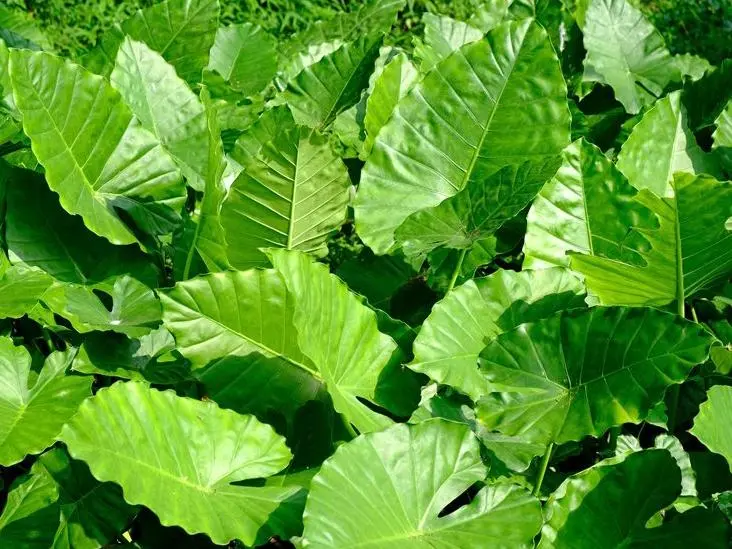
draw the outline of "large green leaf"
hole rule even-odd
[[[666,450],[648,450],[603,461],[592,467],[567,479],[548,500],[545,520],[539,549],[614,549],[619,547],[648,548],[659,547],[681,549],[696,546],[712,549],[722,549],[727,546],[729,526],[721,513],[698,507],[684,513],[661,525],[650,528],[645,526],[653,515],[673,503],[681,491],[681,474],[672,456]]]
[[[358,399],[374,400],[376,388],[380,375],[397,349],[397,345],[392,338],[379,331],[376,314],[351,292],[343,282],[329,272],[327,267],[314,261],[304,253],[281,250],[269,250],[268,255],[275,269],[279,272],[295,302],[293,322],[297,330],[299,347],[317,368],[323,377],[334,404],[335,409],[341,413],[362,432],[377,430],[391,424],[391,420],[375,412]]]
[[[565,269],[556,268],[537,271],[526,271],[518,273],[502,269],[487,277],[469,281],[452,291],[442,300],[436,304],[417,336],[414,346],[414,361],[408,366],[414,370],[427,374],[437,382],[452,386],[476,400],[488,390],[485,378],[478,370],[478,356],[488,341],[522,323],[536,321],[568,308],[583,306],[583,290],[580,281]]]
[[[247,23],[218,28],[212,49],[207,69],[219,76],[235,90],[247,96],[260,91],[272,81],[277,71],[277,53],[275,40],[258,26]]]
[[[618,155],[617,166],[636,189],[649,189],[658,196],[673,196],[672,184],[674,173],[679,172],[716,174],[717,170],[711,158],[703,152],[697,144],[694,136],[687,126],[685,110],[681,102],[681,92],[675,92],[660,100],[648,111],[634,128]]]
[[[694,424],[691,433],[695,436],[711,451],[722,455],[727,461],[732,470],[732,431],[728,419],[732,411],[732,387],[724,386],[714,386],[707,391],[708,400],[700,406],[699,413],[694,420]]]
[[[30,475],[21,476],[10,486],[6,502],[0,520],[0,546],[16,549],[47,549],[51,547],[60,521],[59,509],[56,503],[59,497],[58,487],[39,462],[35,462]]]
[[[226,233],[229,260],[234,267],[240,269],[267,265],[267,258],[259,249],[270,247],[296,249],[321,255],[327,254],[326,240],[329,234],[340,227],[346,219],[350,182],[344,162],[332,151],[328,138],[308,128],[297,125],[284,107],[285,114],[277,118],[281,120],[272,139],[265,141],[254,156],[243,152],[244,144],[236,147],[232,156],[245,168],[233,184],[221,209],[221,222]],[[243,139],[253,139],[248,135]]]
[[[412,213],[438,204],[461,190],[471,181],[481,181],[504,166],[519,164],[528,159],[539,162],[558,155],[569,142],[569,113],[566,101],[566,88],[556,56],[543,28],[528,20],[504,24],[491,31],[483,40],[464,46],[435,67],[398,105],[391,119],[380,131],[362,174],[355,205],[356,224],[360,237],[377,253],[384,253],[394,245],[394,231]],[[541,127],[542,140],[537,139],[536,127]]]
[[[629,263],[625,260],[571,253],[571,268],[584,275],[589,291],[598,297],[601,303],[608,305],[663,305],[676,300],[680,307],[684,299],[727,278],[732,270],[732,235],[725,225],[732,214],[732,183],[719,181],[705,175],[695,177],[690,174],[678,173],[671,185],[674,197],[670,198],[659,198],[647,190],[641,191],[635,198],[658,216],[660,227],[656,229],[636,228],[652,247],[647,251],[637,250],[645,263]]]
[[[642,265],[644,261],[640,252],[646,252],[649,246],[645,238],[633,228],[638,227],[654,228],[657,222],[654,214],[633,198],[637,192],[598,147],[582,139],[571,144],[563,153],[563,162],[553,179],[544,186],[532,205],[527,217],[527,228],[524,246],[525,259],[523,264],[524,268],[543,268],[556,265],[569,267],[570,259],[566,254],[569,250],[611,258]]]
[[[480,40],[489,29],[483,31],[467,23],[449,17],[436,15],[428,12],[423,15],[422,20],[424,27],[424,40],[415,44],[414,54],[420,61],[420,70],[426,73],[458,49],[467,44]]]
[[[363,145],[364,156],[368,156],[372,148],[377,135],[381,129],[391,117],[398,103],[414,85],[418,77],[418,73],[408,56],[404,53],[398,53],[386,64],[381,73],[374,82],[373,88],[366,101],[366,109],[363,122],[365,133],[365,140]]]
[[[0,276],[0,318],[18,318],[29,312],[35,305],[54,281],[46,272],[33,268],[29,268],[23,265],[10,266]]]
[[[194,369],[207,368],[198,375],[211,398],[229,408],[261,415],[276,411],[292,421],[297,410],[308,400],[321,398],[323,387],[322,375],[298,347],[298,334],[293,322],[294,303],[281,277],[274,271],[249,270],[245,272],[230,272],[213,274],[178,283],[175,288],[162,294],[165,325],[175,337],[178,351],[190,361]]]
[[[82,401],[90,395],[91,379],[87,377],[65,375],[66,370],[72,360],[74,352],[70,351],[64,353],[56,352],[49,356],[39,374],[31,373],[31,356],[24,347],[15,347],[10,339],[3,337],[0,341],[0,465],[7,466],[12,465],[24,459],[26,455],[39,453],[52,444],[62,427],[76,411]]]
[[[158,272],[149,259],[135,246],[116,246],[87,230],[80,217],[70,215],[61,208],[57,195],[48,189],[42,176],[29,170],[13,169],[7,182],[6,191],[7,211],[5,217],[5,238],[8,248],[8,255],[12,262],[21,262],[33,267],[38,267],[60,281],[82,284],[99,282],[111,276],[129,273],[137,278],[154,285],[158,278]]]
[[[57,487],[59,495],[57,511],[60,515],[60,523],[53,539],[51,549],[95,549],[117,538],[138,511],[124,501],[120,487],[112,483],[100,483],[93,477],[84,463],[70,458],[66,451],[57,448],[45,453],[37,462],[53,480]]]
[[[660,34],[638,9],[627,0],[590,0],[584,18],[583,32],[584,44],[587,54],[584,64],[584,81],[606,83],[613,88],[617,99],[631,115],[640,112],[643,107],[652,103],[660,96],[669,82],[679,79],[679,71]]]
[[[479,442],[465,425],[439,420],[431,420],[415,425],[396,425],[384,431],[363,436],[339,448],[313,479],[305,511],[303,540],[306,546],[315,549],[357,547],[424,549],[436,547],[516,549],[533,547],[532,539],[541,526],[542,519],[539,501],[523,489],[510,485],[483,487],[472,502],[444,516],[440,512],[474,483],[484,480],[487,470],[481,460]]]
[[[492,236],[505,223],[520,213],[532,200],[543,185],[556,171],[558,162],[554,159],[540,165],[527,162],[521,165],[508,165],[483,180],[470,180],[460,192],[437,205],[411,214],[395,231],[395,239],[407,257],[421,257],[440,247],[459,249],[469,249],[478,242]]]
[[[154,134],[180,167],[189,184],[197,190],[203,190],[209,167],[209,135],[204,108],[197,97],[160,54],[152,50],[145,44],[126,37],[117,53],[115,67],[109,79],[145,129]]]
[[[662,400],[666,387],[683,382],[693,367],[706,359],[712,339],[698,324],[652,309],[594,308],[586,310],[565,311],[556,316],[522,325],[493,339],[481,353],[481,370],[493,391],[479,401],[478,418],[485,427],[511,436],[526,435],[536,443],[579,441],[587,435],[600,436],[610,427],[626,423],[638,423],[646,418],[652,407]]]
[[[59,194],[62,207],[70,213],[80,215],[92,231],[116,244],[128,244],[136,242],[135,236],[115,210],[123,210],[144,231],[153,234],[170,232],[179,216],[175,210],[183,203],[184,191],[179,171],[153,135],[141,127],[119,95],[104,79],[48,53],[12,50],[10,70],[16,104],[23,115],[24,132],[30,137],[34,153],[45,169],[49,186]]]
[[[113,69],[118,48],[127,35],[134,40],[143,42],[159,53],[175,68],[178,75],[191,84],[198,83],[201,79],[203,70],[209,62],[209,52],[213,46],[217,29],[220,8],[218,0],[165,0],[138,11],[128,19],[106,31],[97,47],[88,54],[82,61],[85,67],[98,74],[108,76]]]
[[[236,538],[250,545],[256,540],[258,531],[282,502],[297,492],[297,488],[235,486],[234,482],[270,476],[288,465],[291,455],[282,438],[269,426],[258,422],[255,418],[220,409],[214,404],[176,396],[172,391],[160,392],[140,382],[117,383],[100,391],[81,406],[77,414],[65,425],[60,437],[67,445],[71,455],[86,462],[96,479],[115,482],[120,485],[128,502],[147,506],[157,514],[163,524],[180,526],[190,533],[206,533],[215,543],[224,544]]]
[[[347,43],[315,63],[304,69],[290,82],[283,96],[292,110],[295,120],[300,124],[316,128],[323,128],[329,125],[339,113],[357,102],[362,90],[366,87],[381,45],[381,36],[374,35],[361,38],[351,43]]]

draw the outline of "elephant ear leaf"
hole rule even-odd
[[[11,339],[3,337],[0,341],[0,465],[7,467],[21,461],[29,454],[36,454],[51,446],[64,425],[76,412],[81,402],[91,394],[92,379],[88,377],[65,375],[75,353],[69,351],[64,353],[58,352],[49,355],[35,381],[31,385],[31,356],[25,348],[14,346]]]
[[[645,262],[633,264],[626,260],[571,253],[570,267],[584,276],[589,292],[597,297],[602,304],[638,306],[647,305],[661,306],[676,301],[680,308],[685,299],[729,277],[732,272],[732,233],[729,229],[728,219],[732,216],[732,183],[719,181],[708,175],[693,176],[687,173],[677,173],[672,184],[673,197],[660,198],[644,188],[635,199],[657,215],[660,227],[656,229],[636,228],[652,247],[646,251],[638,250]]]
[[[669,82],[680,79],[679,69],[667,48],[661,35],[636,7],[627,0],[590,0],[584,16],[583,33],[584,44],[587,54],[584,64],[584,81],[608,84],[613,88],[616,97],[628,113],[636,114],[645,106],[652,104],[661,94]]]
[[[415,425],[399,424],[383,431],[362,436],[337,450],[313,479],[305,511],[303,539],[306,545],[323,549],[365,546],[388,548],[457,547],[468,549],[495,547],[529,548],[543,521],[539,501],[523,489],[513,485],[484,486],[470,503],[443,517],[444,508],[474,483],[484,480],[487,471],[481,460],[479,443],[467,426],[435,419]]]
[[[90,230],[116,244],[134,244],[138,239],[117,211],[123,210],[143,232],[154,235],[171,232],[180,218],[176,210],[183,204],[185,191],[179,170],[154,135],[143,128],[123,101],[119,93],[103,78],[48,53],[13,50],[10,57],[10,72],[14,95],[18,109],[23,116],[23,128],[30,139],[34,154],[45,169],[48,186],[59,195],[61,204],[68,213],[79,215]]]
[[[254,544],[258,532],[283,501],[298,492],[297,487],[245,486],[234,484],[239,481],[268,477],[285,468],[292,457],[283,440],[270,426],[260,423],[256,418],[221,409],[215,404],[177,396],[171,391],[160,392],[139,381],[117,383],[100,391],[84,403],[71,421],[65,425],[60,438],[67,446],[72,457],[85,461],[96,479],[114,482],[120,485],[128,502],[147,506],[159,516],[162,523],[179,525],[190,533],[206,533],[216,544],[225,544],[236,538],[250,545]],[[171,505],[171,501],[185,502],[185,505]],[[154,425],[164,425],[166,429],[155,429]],[[229,516],[230,520],[222,521],[221,516]],[[277,532],[285,536],[290,532]]]
[[[683,383],[693,367],[707,359],[712,337],[697,324],[654,309],[607,308],[565,310],[555,316],[522,325],[490,342],[481,354],[481,370],[491,391],[479,401],[477,416],[483,426],[510,436],[524,435],[538,443],[561,443],[580,440],[587,436],[600,436],[611,427],[627,423],[638,423],[645,419],[654,405],[659,404],[669,385]]]
[[[700,506],[687,511],[656,527],[648,528],[646,524],[654,514],[672,504],[681,492],[681,473],[673,457],[665,450],[653,449],[628,454],[606,460],[565,480],[547,502],[546,517],[539,549],[611,549],[619,547],[666,547],[681,549],[694,545],[722,549],[726,546],[730,526],[720,511],[710,511]]]
[[[700,406],[699,413],[694,420],[694,425],[690,432],[695,436],[711,451],[722,455],[727,461],[732,470],[732,429],[727,421],[723,421],[719,418],[728,418],[732,412],[732,388],[725,386],[715,386],[708,390],[708,400]]]
[[[482,39],[460,48],[434,67],[399,103],[390,120],[380,130],[362,173],[354,207],[357,233],[377,254],[387,253],[394,245],[394,231],[413,213],[436,205],[464,189],[469,182],[483,180],[507,165],[519,165],[528,160],[540,163],[558,155],[569,142],[569,114],[566,88],[557,57],[545,31],[531,19],[503,24],[490,32]],[[536,125],[542,126],[542,140],[535,139]]]

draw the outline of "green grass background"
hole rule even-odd
[[[732,57],[732,0],[635,0],[637,4],[661,32],[673,53],[691,53],[705,57],[713,64],[718,64],[723,58]],[[100,35],[113,24],[122,20],[139,8],[153,4],[157,0],[4,0],[18,9],[32,13],[60,53],[75,57],[95,43]],[[260,25],[275,35],[286,35],[304,28],[313,20],[326,19],[341,11],[347,11],[358,6],[358,0],[221,0],[224,23],[251,21]],[[425,11],[433,11],[466,19],[481,0],[408,0],[408,9],[401,15],[397,29],[408,33],[418,27],[421,16]]]

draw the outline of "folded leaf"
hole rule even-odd
[[[65,375],[66,370],[72,360],[74,352],[55,352],[48,357],[40,373],[31,375],[31,356],[25,348],[14,346],[11,339],[3,337],[0,341],[0,465],[7,467],[23,460],[27,455],[39,453],[52,444],[63,426],[74,414],[82,401],[91,394],[91,378]],[[31,379],[36,380],[31,386]]]
[[[670,505],[680,493],[681,481],[680,471],[671,455],[666,450],[648,450],[603,461],[592,467],[567,479],[550,498],[547,504],[546,518],[539,549],[613,549],[619,547],[649,548],[658,547],[681,549],[695,545],[716,549],[724,549],[730,527],[721,513],[698,507],[677,516],[659,526],[649,528],[645,526],[653,515]]]
[[[244,154],[245,143],[237,146],[231,156],[245,168],[233,184],[221,209],[221,222],[226,233],[229,260],[236,269],[268,265],[267,258],[259,249],[271,247],[300,250],[320,255],[327,253],[326,240],[329,234],[337,229],[345,222],[349,197],[350,180],[344,162],[332,151],[328,138],[308,128],[296,125],[288,111],[284,108],[285,114],[280,119],[280,123],[271,139],[261,144],[255,155]],[[254,136],[245,136],[244,140],[253,140]]]
[[[707,391],[708,400],[699,407],[699,414],[695,417],[693,427],[690,432],[696,437],[711,451],[722,455],[727,461],[732,470],[732,429],[726,420],[732,412],[732,388],[725,386],[714,386]]]
[[[126,37],[117,53],[115,67],[110,76],[111,83],[120,94],[144,128],[154,134],[168,153],[173,157],[191,186],[202,192],[209,169],[209,135],[204,108],[197,97],[162,56],[143,43]]]
[[[60,281],[81,284],[100,282],[111,276],[129,274],[151,285],[157,282],[159,274],[151,260],[141,252],[138,246],[114,246],[107,240],[92,233],[86,228],[80,217],[70,215],[59,205],[59,197],[49,189],[41,175],[28,170],[12,169],[6,185],[7,212],[5,218],[5,238],[8,248],[8,255],[12,262],[39,268]]]
[[[732,98],[724,110],[715,121],[716,128],[713,134],[713,140],[714,142],[712,147],[720,159],[723,166],[728,172],[732,172]]]
[[[614,259],[571,253],[570,267],[584,276],[589,290],[605,305],[664,305],[675,300],[680,304],[686,298],[729,277],[732,270],[732,235],[725,223],[732,214],[732,183],[718,181],[707,175],[697,176],[681,173],[676,175],[671,185],[673,198],[659,198],[646,189],[637,195],[636,200],[658,215],[660,229],[636,229],[648,242],[652,248],[648,251],[636,250],[644,260],[644,264],[633,264],[621,259]]]
[[[140,229],[150,234],[170,232],[179,218],[176,210],[183,204],[184,190],[179,171],[154,136],[140,126],[117,92],[102,78],[47,53],[12,50],[10,70],[16,104],[23,116],[24,131],[30,137],[34,153],[46,171],[46,178],[51,189],[59,194],[61,204],[69,213],[80,215],[89,229],[115,244],[128,244],[136,242],[136,237],[115,210],[122,210],[133,219]]]
[[[604,154],[594,145],[580,138],[563,151],[563,162],[553,179],[546,183],[533,203],[527,217],[527,227],[524,248],[525,258],[523,267],[537,269],[552,266],[569,266],[570,258],[565,253],[573,251],[624,261],[630,264],[643,265],[644,260],[640,252],[647,252],[649,247],[647,240],[634,228],[639,227],[654,228],[657,224],[655,214],[633,198],[637,192]]]
[[[291,109],[297,123],[314,128],[324,128],[330,124],[339,113],[357,102],[362,91],[366,86],[375,61],[378,56],[381,43],[381,35],[376,35],[361,38],[351,43],[346,43],[317,62],[303,69],[289,84],[283,96]]]
[[[625,423],[638,423],[645,419],[652,407],[662,400],[667,387],[684,381],[694,366],[706,360],[712,340],[709,334],[695,323],[652,309],[595,308],[587,310],[564,311],[553,317],[522,325],[499,336],[488,344],[481,354],[481,372],[495,391],[479,401],[478,418],[485,427],[509,435],[528,435],[533,442],[541,443],[578,441],[587,436],[600,436],[611,427]]]
[[[294,300],[293,323],[297,329],[299,347],[320,372],[332,398],[335,409],[344,415],[361,432],[378,430],[392,424],[390,419],[373,411],[359,400],[374,400],[376,387],[381,373],[388,363],[397,346],[393,339],[379,331],[376,314],[369,308],[336,277],[330,274],[326,266],[315,262],[303,252],[290,252],[283,250],[268,250],[268,255],[275,269],[283,278],[288,291]]]
[[[20,265],[10,267],[0,275],[0,318],[19,318],[35,307],[44,293],[54,281],[48,274],[41,270]]]
[[[362,436],[339,448],[313,479],[304,515],[304,544],[315,549],[369,546],[387,549],[441,547],[516,549],[533,547],[532,539],[542,524],[541,508],[538,500],[519,487],[509,484],[483,487],[472,502],[442,517],[443,510],[474,483],[484,480],[487,471],[481,460],[479,442],[465,425],[439,420],[430,420],[413,426],[400,424],[383,431]]]
[[[161,392],[150,388],[142,382],[117,383],[100,391],[83,405],[71,421],[65,425],[60,437],[66,444],[72,457],[85,461],[96,478],[104,482],[111,481],[120,485],[128,503],[146,505],[157,514],[163,524],[180,526],[190,533],[205,533],[216,543],[224,545],[235,538],[252,545],[259,530],[282,502],[297,492],[297,488],[237,486],[233,482],[270,476],[284,468],[292,457],[282,438],[269,426],[258,422],[255,418],[220,409],[216,405],[176,396],[172,391]]]
[[[427,374],[435,381],[455,388],[476,400],[487,392],[488,386],[484,376],[478,369],[478,357],[488,341],[520,324],[545,318],[565,309],[584,306],[582,283],[565,269],[556,268],[538,271],[515,272],[502,269],[487,277],[469,281],[452,291],[442,300],[436,304],[417,335],[414,346],[414,361],[408,366],[414,370]]]
[[[672,184],[674,173],[681,172],[695,174],[704,173],[716,175],[718,171],[712,159],[701,150],[687,125],[685,109],[681,103],[681,92],[677,91],[661,99],[648,111],[634,128],[618,155],[617,167],[627,177],[629,182],[637,189],[649,189],[658,196],[673,196]]]
[[[613,88],[616,98],[629,114],[636,114],[645,106],[651,104],[660,96],[669,82],[680,79],[679,71],[660,34],[638,9],[626,0],[590,0],[584,17],[583,34],[587,56],[584,63],[585,70],[583,80],[608,84]]]
[[[394,230],[413,212],[434,206],[463,189],[469,181],[481,181],[506,165],[516,165],[528,160],[540,162],[559,154],[569,141],[569,114],[566,101],[566,88],[556,55],[543,29],[530,20],[503,24],[490,32],[483,40],[464,46],[439,64],[401,100],[390,121],[381,129],[363,171],[355,204],[356,225],[359,235],[376,253],[383,254],[394,245]],[[536,127],[541,127],[542,139],[536,140]]]
[[[420,257],[439,247],[458,249],[469,249],[478,242],[491,236],[505,223],[516,216],[528,205],[545,183],[556,171],[558,162],[553,159],[538,165],[527,162],[519,166],[510,164],[483,180],[470,180],[461,191],[434,207],[421,210],[410,215],[395,231],[395,239],[407,257]]]

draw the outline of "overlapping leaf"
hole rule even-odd
[[[305,511],[303,540],[306,546],[320,549],[367,546],[394,548],[458,547],[467,549],[489,547],[512,549],[532,546],[532,538],[539,530],[542,520],[539,501],[519,487],[508,485],[483,487],[472,502],[442,517],[445,507],[473,484],[484,479],[487,470],[481,460],[478,441],[466,426],[440,420],[431,420],[415,425],[397,425],[381,432],[365,435],[338,449],[314,478]]]
[[[581,439],[588,435],[599,436],[612,426],[643,421],[653,406],[662,400],[666,388],[684,381],[693,367],[707,358],[711,340],[709,335],[696,324],[653,309],[595,308],[587,310],[564,311],[556,316],[522,325],[490,342],[481,354],[481,370],[493,392],[479,401],[478,418],[484,426],[508,435],[527,435],[534,443],[566,442]]]
[[[533,321],[550,316],[564,309],[583,306],[581,283],[565,269],[556,268],[539,271],[529,271],[518,273],[510,271],[499,271],[487,277],[467,282],[449,293],[443,300],[437,303],[421,328],[414,345],[414,361],[408,366],[415,370],[426,374],[439,383],[450,385],[475,399],[485,394],[488,388],[485,378],[478,370],[478,356],[488,341],[520,324]]]
[[[435,67],[399,104],[391,119],[379,132],[373,150],[363,171],[355,205],[356,225],[360,236],[376,253],[384,253],[394,245],[394,230],[412,213],[435,205],[463,189],[469,181],[484,179],[502,167],[531,159],[537,162],[557,155],[569,142],[569,115],[566,103],[566,89],[557,58],[545,32],[531,20],[500,25],[479,42],[464,46]],[[536,140],[537,127],[541,127],[542,140]]]
[[[59,194],[62,206],[70,213],[80,215],[89,229],[116,244],[136,243],[136,237],[115,210],[122,210],[131,217],[141,230],[153,234],[168,233],[179,218],[176,211],[182,204],[184,191],[179,172],[154,136],[141,127],[115,90],[102,78],[47,53],[12,50],[10,70],[16,104],[23,115],[23,128],[31,140],[33,151],[45,170],[49,186]]]
[[[732,470],[732,430],[727,422],[722,419],[728,417],[732,409],[732,388],[724,386],[716,386],[709,389],[708,393],[708,400],[702,404],[691,431],[703,444],[713,452],[721,454],[727,460]]]

